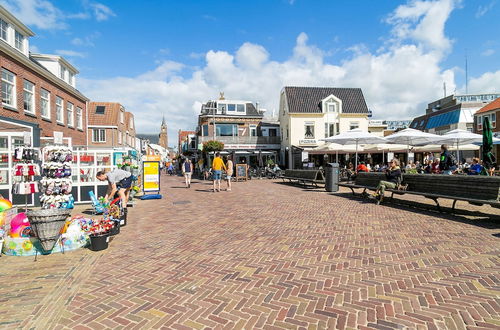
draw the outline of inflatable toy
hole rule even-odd
[[[3,212],[11,208],[12,208],[12,204],[9,200],[1,198],[0,199],[0,226],[4,225],[5,223],[5,216]]]
[[[0,212],[2,212],[8,209],[12,208],[12,204],[9,200],[1,198],[0,199]]]
[[[11,220],[10,229],[10,237],[16,238],[23,237],[29,237],[29,233],[30,225],[25,213],[19,213]]]

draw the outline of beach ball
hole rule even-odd
[[[28,251],[32,249],[33,245],[31,241],[29,240],[25,240],[27,241],[23,242],[22,246],[25,251]]]

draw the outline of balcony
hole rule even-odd
[[[279,136],[216,136],[216,140],[221,142],[227,145],[248,145],[252,146],[261,145],[280,145],[281,141]],[[199,136],[199,143],[203,143],[214,139],[213,136]]]

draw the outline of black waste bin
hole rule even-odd
[[[338,187],[339,177],[339,164],[337,163],[329,163],[325,168],[325,190],[328,192],[336,192],[340,189]]]

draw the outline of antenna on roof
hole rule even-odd
[[[465,78],[466,96],[468,93],[468,64],[467,53],[467,49],[465,49]]]

